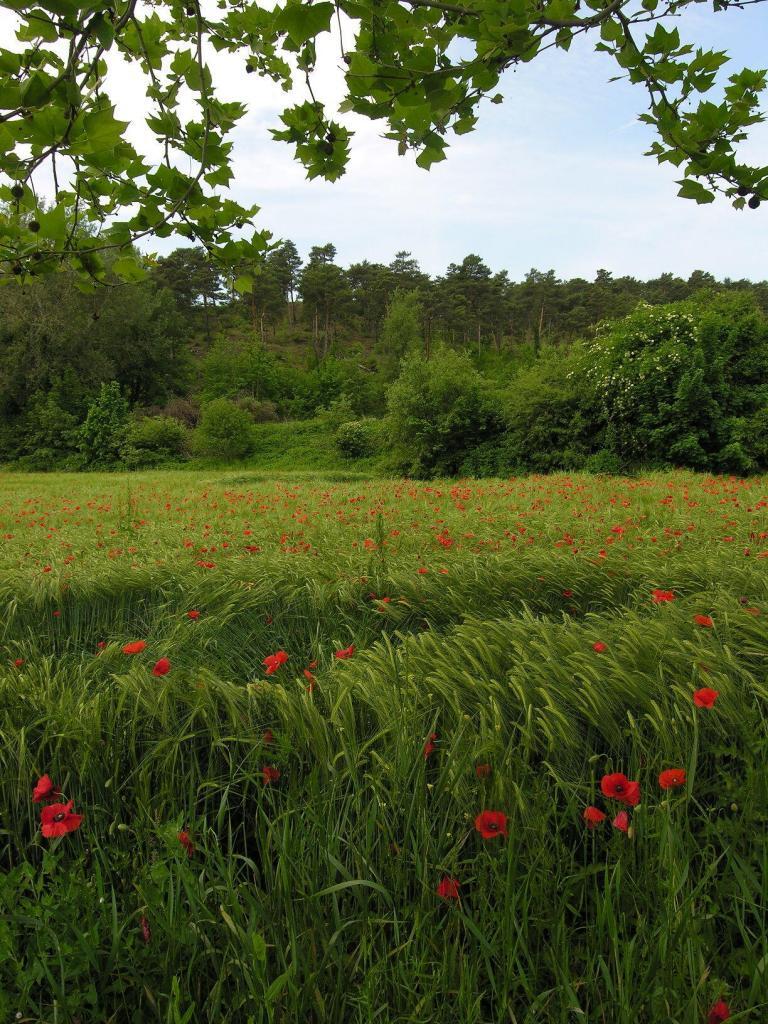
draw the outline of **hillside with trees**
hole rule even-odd
[[[199,248],[180,248],[149,263],[145,279],[129,284],[114,277],[93,293],[82,293],[75,274],[66,272],[0,291],[0,461],[32,469],[140,466],[198,458],[231,461],[257,459],[284,422],[308,421],[317,425],[316,435],[304,433],[309,449],[321,439],[346,464],[379,452],[382,428],[412,454],[415,438],[397,417],[411,403],[431,405],[422,388],[442,374],[445,395],[430,415],[435,426],[444,407],[461,421],[448,444],[432,441],[429,454],[397,459],[390,450],[384,469],[428,475],[438,472],[486,473],[575,467],[603,458],[609,468],[667,464],[748,471],[764,458],[741,436],[752,429],[743,422],[728,441],[639,440],[640,424],[620,424],[619,410],[608,410],[599,422],[580,407],[596,408],[587,385],[608,357],[592,350],[573,389],[562,369],[578,365],[588,346],[610,339],[647,330],[663,348],[668,331],[650,312],[665,307],[674,318],[695,312],[696,328],[674,335],[679,358],[696,360],[723,420],[743,419],[743,410],[723,407],[723,384],[712,382],[734,345],[751,367],[744,384],[763,389],[766,363],[763,359],[768,282],[717,281],[702,270],[684,280],[667,273],[647,282],[599,270],[593,281],[559,279],[554,271],[532,270],[517,282],[472,253],[434,277],[424,272],[411,252],[399,251],[389,264],[362,262],[342,267],[333,244],[314,245],[304,261],[288,240],[250,266],[246,291],[242,273],[227,275]],[[452,409],[453,398],[475,381],[472,415]],[[631,358],[624,353],[610,372],[616,381]],[[741,397],[751,415],[762,399]],[[689,403],[703,417],[704,407],[695,394]],[[650,419],[665,413],[650,402]],[[679,380],[666,401],[673,408]],[[702,337],[715,329],[716,341]]]

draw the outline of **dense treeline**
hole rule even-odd
[[[364,262],[341,267],[332,244],[313,247],[304,262],[292,242],[284,242],[259,261],[226,277],[209,261],[203,248],[182,248],[148,265],[145,279],[128,285],[111,278],[88,293],[73,275],[62,273],[25,286],[0,289],[0,461],[40,469],[122,464],[135,467],[195,455],[235,459],[249,456],[257,445],[254,423],[322,416],[346,457],[370,455],[377,451],[381,416],[408,456],[391,462],[392,468],[421,473],[569,467],[600,456],[612,466],[670,462],[704,468],[752,469],[764,459],[745,439],[751,419],[764,406],[766,282],[720,281],[698,270],[687,281],[667,273],[647,282],[599,271],[594,280],[559,280],[553,271],[532,270],[518,283],[471,254],[436,278],[425,274],[409,252],[399,252],[389,265]],[[605,355],[606,322],[635,324],[635,334],[665,337],[670,332],[639,309],[674,305],[672,316],[693,316],[691,332],[676,329],[672,350],[695,355],[702,377],[689,404],[704,418],[709,398],[724,420],[739,419],[738,430],[682,432],[689,440],[638,441],[637,431],[586,384]],[[431,402],[416,376],[429,360],[426,382],[443,379],[444,393],[429,416],[436,423],[445,409],[468,429],[441,428],[444,436],[416,455],[417,409],[398,419],[410,398],[427,410]],[[752,367],[741,409],[725,404],[716,366],[735,345]],[[710,322],[717,302],[722,322],[716,342],[702,343],[704,305]],[[660,407],[652,394],[643,396],[651,417],[668,417],[676,392]],[[451,398],[472,380],[480,389],[458,413]],[[578,386],[572,386],[561,370],[573,362]],[[619,360],[607,391],[618,388]]]

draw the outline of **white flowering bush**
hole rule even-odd
[[[603,422],[603,448],[614,453],[627,465],[669,464],[701,468],[748,471],[764,464],[764,444],[758,434],[758,419],[768,407],[768,327],[764,316],[743,296],[718,296],[658,307],[643,305],[622,321],[600,325],[594,339],[585,343],[583,364],[576,374],[595,403],[595,418]]]

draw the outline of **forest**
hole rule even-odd
[[[315,245],[303,261],[295,244],[287,240],[247,267],[226,273],[199,246],[178,248],[163,257],[144,258],[141,279],[129,283],[112,274],[95,290],[85,290],[71,271],[0,289],[0,462],[22,469],[138,468],[198,461],[255,464],[281,424],[306,421],[301,434],[305,458],[311,466],[313,444],[330,446],[335,464],[428,477],[440,473],[488,474],[582,468],[614,471],[675,465],[707,470],[749,472],[766,464],[765,411],[768,388],[768,282],[717,279],[697,270],[686,280],[668,273],[646,281],[598,270],[594,280],[558,278],[555,271],[531,270],[518,282],[471,254],[431,277],[408,250],[397,252],[389,264],[364,261],[343,267],[333,244]],[[627,387],[644,400],[620,407]]]

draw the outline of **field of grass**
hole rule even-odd
[[[181,472],[130,475],[0,476],[0,1022],[295,1024],[712,1024],[768,1020],[768,482],[678,474],[621,479],[566,475],[505,481],[415,483]],[[41,815],[72,829],[56,839],[41,834]],[[45,774],[63,795],[46,794],[32,791]],[[693,701],[699,690],[717,692],[710,708]],[[676,785],[663,789],[658,776],[672,768]],[[638,800],[622,781],[617,772],[641,786]],[[607,815],[585,821],[588,806]]]

